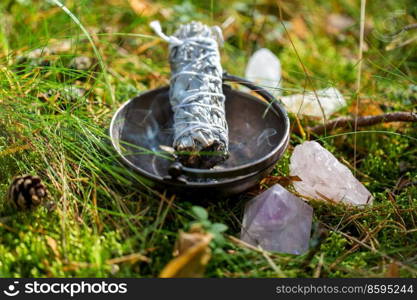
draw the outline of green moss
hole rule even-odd
[[[337,113],[334,117],[346,115],[355,110],[356,94],[359,3],[345,0],[334,2],[320,0],[283,2],[282,18],[274,1],[241,1],[204,3],[200,1],[157,1],[160,8],[151,14],[136,15],[127,2],[121,5],[102,5],[102,1],[76,0],[70,8],[94,37],[108,70],[107,77],[99,67],[85,73],[74,72],[67,64],[75,56],[95,57],[94,52],[76,24],[64,12],[53,10],[53,5],[44,1],[10,1],[0,3],[0,15],[4,23],[0,33],[0,207],[0,276],[29,277],[147,277],[156,276],[171,258],[178,230],[186,230],[195,222],[203,223],[206,229],[216,234],[216,240],[211,244],[212,258],[208,266],[206,277],[309,277],[313,276],[340,277],[385,276],[391,262],[398,262],[401,276],[417,276],[415,241],[417,237],[417,187],[400,188],[399,183],[417,181],[416,124],[376,125],[355,136],[351,129],[326,133],[318,138],[323,145],[348,165],[374,195],[374,205],[363,209],[314,201],[309,202],[314,208],[314,226],[311,250],[302,256],[267,253],[268,259],[262,252],[247,249],[230,241],[224,233],[239,237],[244,204],[253,194],[249,193],[228,199],[215,199],[202,203],[196,198],[170,198],[153,190],[148,181],[128,171],[119,164],[109,145],[106,131],[113,113],[123,102],[143,91],[168,84],[169,74],[166,43],[154,43],[155,38],[147,24],[154,19],[160,19],[169,34],[178,24],[178,15],[184,20],[196,19],[218,26],[231,16],[233,21],[225,31],[227,39],[222,55],[224,70],[242,76],[250,54],[258,48],[267,47],[280,57],[282,63],[284,94],[335,86],[341,90],[350,106]],[[415,42],[388,52],[384,48],[388,45],[367,31],[361,82],[360,109],[367,114],[367,104],[373,103],[385,112],[414,110],[416,97]],[[49,213],[43,208],[30,212],[14,212],[5,202],[6,191],[13,176],[27,173],[41,175],[58,210]],[[17,65],[16,58],[34,49],[47,47],[66,40],[73,42],[70,50],[52,55],[49,66],[28,63]],[[70,84],[85,88],[87,95],[64,105],[58,101],[38,99],[38,94]],[[355,25],[334,36],[326,31],[327,17],[332,12],[354,17]],[[287,176],[292,147],[304,140],[293,132],[289,149],[278,163],[272,175]],[[366,20],[379,30],[388,16],[376,4],[368,3]],[[398,1],[391,0],[384,3],[394,10],[412,6],[408,0]],[[301,16],[306,28],[298,32],[292,21]],[[316,125],[319,121],[300,118],[301,127]],[[116,96],[116,103],[109,104],[108,82]],[[148,258],[137,261],[124,258],[132,253]],[[123,258],[116,266],[108,262],[116,258]],[[411,10],[407,20],[411,22],[415,16]],[[204,206],[207,215],[194,205]],[[299,127],[292,115],[292,126]]]

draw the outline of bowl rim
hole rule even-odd
[[[222,181],[206,182],[187,181],[185,184],[178,181],[167,180],[163,177],[147,171],[128,160],[125,155],[121,152],[119,139],[114,136],[113,132],[120,115],[125,109],[130,104],[134,101],[140,101],[140,97],[144,96],[151,93],[160,93],[169,90],[169,86],[165,86],[150,90],[145,91],[123,103],[115,112],[111,120],[109,130],[109,134],[112,146],[116,151],[122,162],[140,175],[157,182],[164,184],[168,182],[180,185],[189,185],[193,187],[214,187],[223,184],[234,182],[244,178],[249,177],[277,162],[274,158],[277,154],[284,152],[288,145],[289,141],[289,137],[290,125],[288,116],[285,110],[275,97],[271,97],[276,101],[268,102],[266,101],[247,93],[233,89],[229,86],[225,85],[230,92],[240,94],[253,100],[265,106],[266,112],[272,108],[272,111],[281,118],[284,124],[285,131],[282,138],[273,149],[266,155],[258,159],[248,163],[222,170],[200,169],[185,167],[182,168],[186,175],[204,175],[203,178],[222,178]],[[240,174],[242,169],[251,169],[252,171],[245,174]],[[264,167],[259,167],[261,165]],[[224,176],[226,174],[229,176]]]

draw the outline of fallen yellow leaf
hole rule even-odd
[[[49,247],[50,247],[56,258],[60,258],[60,254],[58,250],[58,245],[55,239],[51,238],[53,237],[46,236],[46,241]]]
[[[191,278],[202,277],[204,274],[205,268],[211,257],[211,252],[209,246],[209,244],[213,237],[210,233],[206,233],[195,226],[189,233],[185,232],[180,232],[175,247],[174,256],[178,256],[171,260],[164,268],[160,274],[160,278]]]
[[[308,31],[307,25],[305,23],[304,19],[300,16],[296,16],[291,20],[292,24],[292,28],[291,30],[297,37],[301,39],[305,39],[307,37]]]
[[[135,13],[141,16],[151,16],[155,15],[155,14],[159,8],[158,4],[152,3],[147,2],[149,1],[143,0],[129,0],[129,3],[131,7]]]

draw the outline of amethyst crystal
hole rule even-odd
[[[245,209],[241,234],[241,239],[246,242],[255,246],[261,246],[264,250],[295,254],[302,254],[308,250],[312,220],[313,209],[302,200],[292,194],[278,184],[275,185],[247,203]]]

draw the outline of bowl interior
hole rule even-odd
[[[173,141],[173,114],[169,101],[169,88],[165,87],[147,92],[129,101],[116,113],[110,129],[112,138],[117,151],[137,170],[159,178],[168,175],[167,171],[169,166],[174,160],[172,156],[164,150],[171,146]],[[230,157],[222,164],[215,167],[225,169],[242,165],[261,159],[275,149],[285,137],[286,125],[283,115],[265,102],[249,94],[241,92],[224,87],[226,115],[229,131],[229,145]]]

